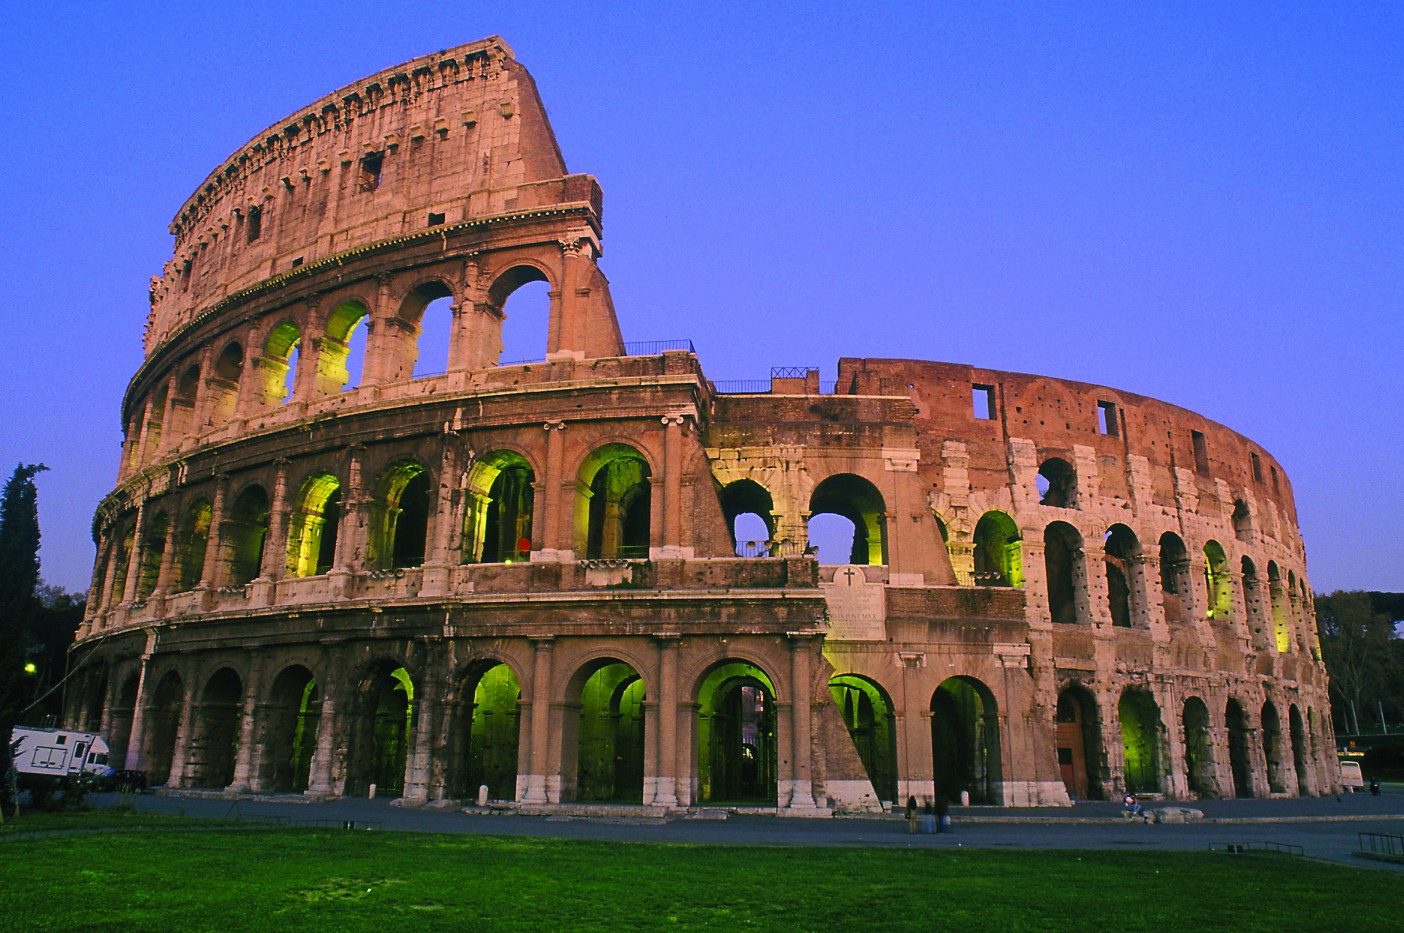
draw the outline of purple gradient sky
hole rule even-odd
[[[559,3],[379,3],[322,7],[263,4],[25,4],[8,11],[0,42],[6,158],[0,172],[0,279],[10,297],[0,309],[0,469],[42,460],[52,469],[39,478],[45,578],[69,589],[86,589],[91,564],[90,515],[115,478],[121,392],[138,364],[148,281],[171,252],[167,222],[208,171],[260,129],[348,81],[430,51],[501,33],[536,78],[571,170],[596,174],[606,191],[606,269],[628,339],[692,337],[711,378],[763,378],[771,365],[819,365],[831,379],[839,355],[951,360],[1097,382],[1179,403],[1252,437],[1281,459],[1295,485],[1314,587],[1404,590],[1404,423],[1399,386],[1404,304],[1404,8],[1396,4],[1218,5],[901,4],[728,11],[709,4],[630,14]]]

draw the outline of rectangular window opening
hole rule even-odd
[[[1278,472],[1274,466],[1270,466],[1271,483],[1274,493],[1279,492],[1279,487]]]
[[[1118,436],[1118,416],[1116,403],[1107,401],[1098,401],[1097,405],[1098,425],[1098,433],[1103,435],[1112,436]]]
[[[974,384],[972,388],[972,412],[975,419],[980,420],[994,420],[996,416],[996,408],[995,387],[988,385]]]
[[[428,226],[434,226],[445,224],[445,214],[430,212],[428,215]]]
[[[1261,483],[1264,479],[1261,460],[1259,456],[1256,452],[1250,452],[1252,472],[1252,477],[1255,482]]]
[[[1196,471],[1202,475],[1208,475],[1210,471],[1205,435],[1198,431],[1192,431],[1192,442]]]
[[[304,257],[297,257],[292,260],[291,265],[292,268],[296,268],[302,265],[304,261]]]
[[[246,227],[247,241],[252,242],[258,239],[261,234],[261,207],[257,206],[252,206],[248,209],[246,221]]]
[[[381,181],[383,164],[383,152],[371,152],[363,156],[360,161],[360,191],[373,191],[377,189]]]

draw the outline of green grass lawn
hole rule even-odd
[[[910,929],[1097,930],[1146,929],[1399,929],[1400,876],[1280,856],[1200,853],[1027,852],[689,846],[294,829],[209,829],[171,818],[76,813],[52,820],[54,835],[30,835],[39,819],[0,839],[0,914],[6,929],[408,930],[425,928],[552,929],[692,927],[816,930]],[[72,834],[85,818],[104,832]]]

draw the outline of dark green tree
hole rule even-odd
[[[1337,591],[1315,599],[1323,659],[1329,675],[1334,719],[1340,732],[1358,734],[1361,730],[1361,716],[1370,724],[1370,714],[1397,702],[1391,686],[1399,677],[1397,666],[1401,656],[1394,626],[1388,613],[1378,611],[1372,593],[1360,591]]]
[[[12,775],[10,737],[22,711],[34,698],[34,675],[25,670],[38,608],[37,590],[39,583],[39,532],[35,475],[47,468],[41,464],[19,464],[0,494],[0,739],[0,819],[13,817],[16,805]]]

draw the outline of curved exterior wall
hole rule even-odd
[[[94,518],[98,555],[68,708],[72,723],[104,730],[116,755],[171,786],[356,795],[374,784],[413,801],[472,796],[479,781],[526,806],[605,799],[665,806],[741,802],[816,814],[936,793],[1010,805],[1055,804],[1130,790],[1168,796],[1327,793],[1339,784],[1302,548],[1287,475],[1268,453],[1230,430],[1163,402],[1092,385],[936,362],[842,359],[837,386],[820,386],[813,371],[778,372],[768,385],[711,384],[689,347],[625,347],[599,267],[601,193],[590,176],[567,174],[531,79],[500,40],[489,39],[390,69],[331,95],[262,133],[218,168],[175,218],[176,255],[153,285],[146,358],[122,401],[126,440],[117,484]],[[504,305],[520,284],[547,281],[551,316],[541,362],[500,365]],[[424,307],[452,298],[447,372],[414,378]],[[850,565],[818,565],[806,523],[820,513],[845,515],[859,530]],[[360,383],[348,388],[348,348],[358,327],[367,332]],[[747,512],[765,525],[762,542],[732,541],[732,519]]]

